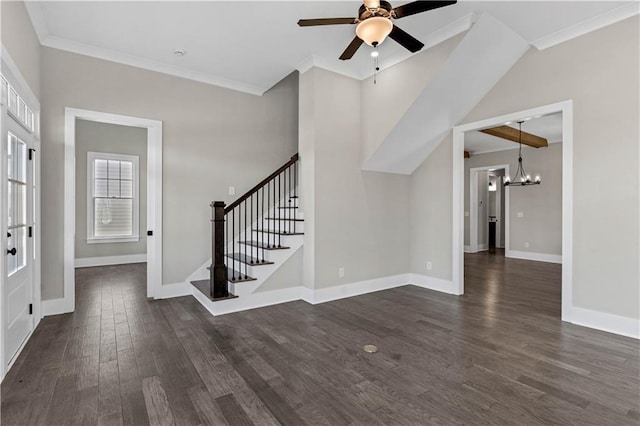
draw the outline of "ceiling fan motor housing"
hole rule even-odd
[[[379,8],[375,9],[371,9],[367,8],[365,4],[361,5],[358,12],[359,20],[362,21],[372,17],[377,16],[388,18],[392,18],[392,7],[390,3],[386,1],[382,0],[380,3]]]

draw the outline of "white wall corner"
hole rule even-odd
[[[462,294],[458,288],[453,281],[412,273],[410,276],[410,284],[427,289],[441,292],[454,295],[460,295]]]
[[[574,324],[603,331],[633,338],[640,339],[640,319],[625,317],[588,309],[572,306],[568,313],[563,312],[563,316],[562,320]]]

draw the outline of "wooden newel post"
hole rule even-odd
[[[210,270],[210,275],[211,295],[214,299],[219,298],[224,298],[229,296],[227,270],[225,263],[225,236],[224,232],[225,218],[225,203],[221,201],[217,201],[211,204],[212,210],[212,266]]]

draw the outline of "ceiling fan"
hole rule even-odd
[[[421,50],[424,44],[401,29],[390,21],[396,19],[455,4],[458,1],[416,1],[393,8],[388,1],[380,0],[363,0],[364,4],[360,6],[357,18],[334,18],[302,19],[297,22],[300,27],[347,24],[358,24],[356,28],[356,36],[340,57],[341,61],[351,59],[363,42],[374,47],[378,46],[388,36],[410,51],[415,52]]]

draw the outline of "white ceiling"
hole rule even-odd
[[[523,117],[523,119],[531,118],[523,122],[522,127],[523,132],[530,133],[547,139],[548,143],[555,143],[562,142],[562,113],[558,113],[536,118]],[[464,149],[472,154],[477,154],[518,148],[517,143],[513,142],[477,131],[465,133],[464,142]],[[519,124],[510,122],[509,126],[517,129]]]
[[[355,36],[355,26],[347,25],[299,28],[296,23],[299,18],[355,17],[360,1],[198,1],[145,1],[139,2],[117,1],[27,1],[27,7],[42,45],[53,47],[257,94],[262,93],[295,69],[304,70],[315,65],[361,79],[371,75],[373,68],[368,46],[362,46],[351,61],[341,61],[337,58]],[[535,47],[542,49],[623,19],[637,12],[638,3],[626,1],[550,1],[508,2],[462,1],[455,5],[394,21],[403,29],[422,41],[429,47],[468,29],[478,15],[488,13],[509,26]],[[412,55],[393,41],[389,40],[380,46],[380,64],[383,69],[407,58]],[[181,48],[187,55],[178,57],[172,52]],[[393,1],[395,7],[408,1]]]

